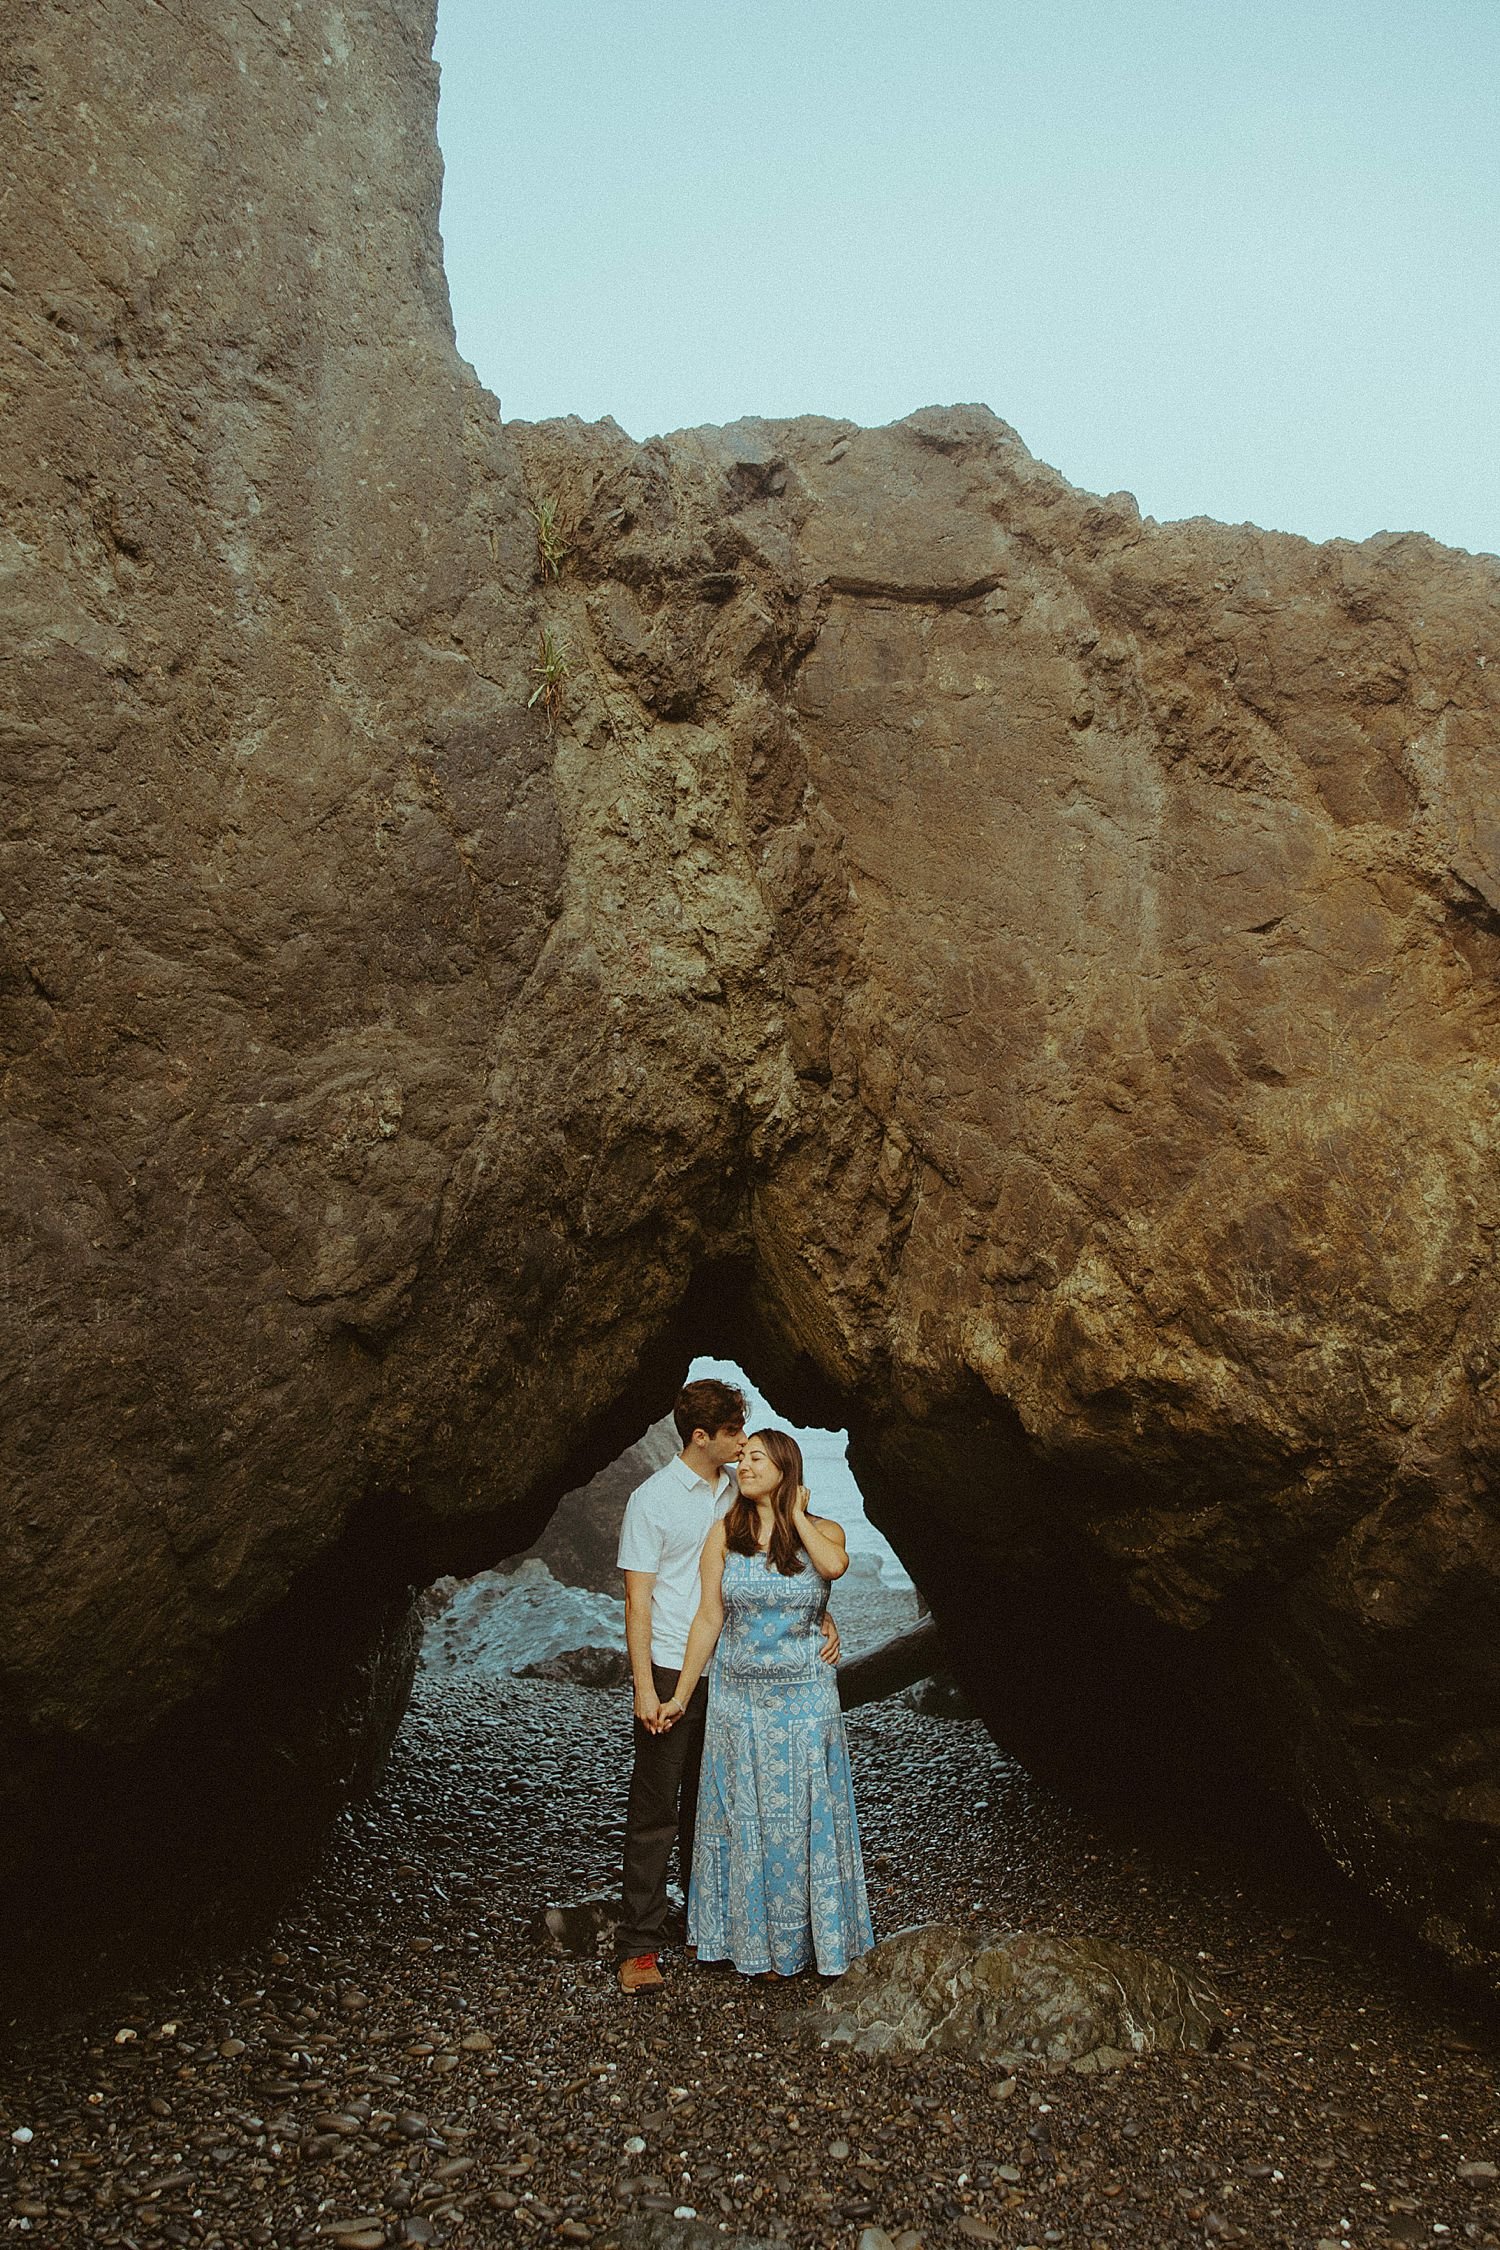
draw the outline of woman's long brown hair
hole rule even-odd
[[[781,1478],[771,1498],[773,1517],[767,1560],[783,1575],[793,1575],[804,1568],[803,1549],[791,1517],[804,1476],[801,1449],[788,1433],[774,1429],[764,1429],[750,1434],[763,1444]],[[757,1506],[747,1496],[737,1493],[724,1518],[727,1550],[752,1556],[759,1552]]]

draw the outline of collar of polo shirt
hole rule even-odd
[[[726,1481],[731,1481],[731,1471],[727,1469],[720,1471],[720,1482],[712,1486],[692,1469],[679,1452],[668,1465],[676,1474],[677,1480],[687,1488],[700,1485],[709,1490],[716,1499]]]

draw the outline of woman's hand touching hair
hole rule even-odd
[[[818,1574],[830,1582],[842,1576],[849,1566],[843,1529],[832,1519],[815,1517],[810,1512],[810,1492],[799,1482],[790,1512],[792,1525],[803,1548]]]

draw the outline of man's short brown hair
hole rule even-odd
[[[687,1446],[696,1430],[701,1429],[711,1436],[726,1428],[742,1429],[747,1416],[746,1400],[738,1387],[713,1378],[705,1378],[690,1383],[681,1391],[673,1410],[673,1418],[682,1444]]]

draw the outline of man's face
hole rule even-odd
[[[734,1424],[725,1426],[705,1441],[712,1462],[716,1470],[722,1470],[738,1462],[745,1443],[745,1434],[743,1424]]]

